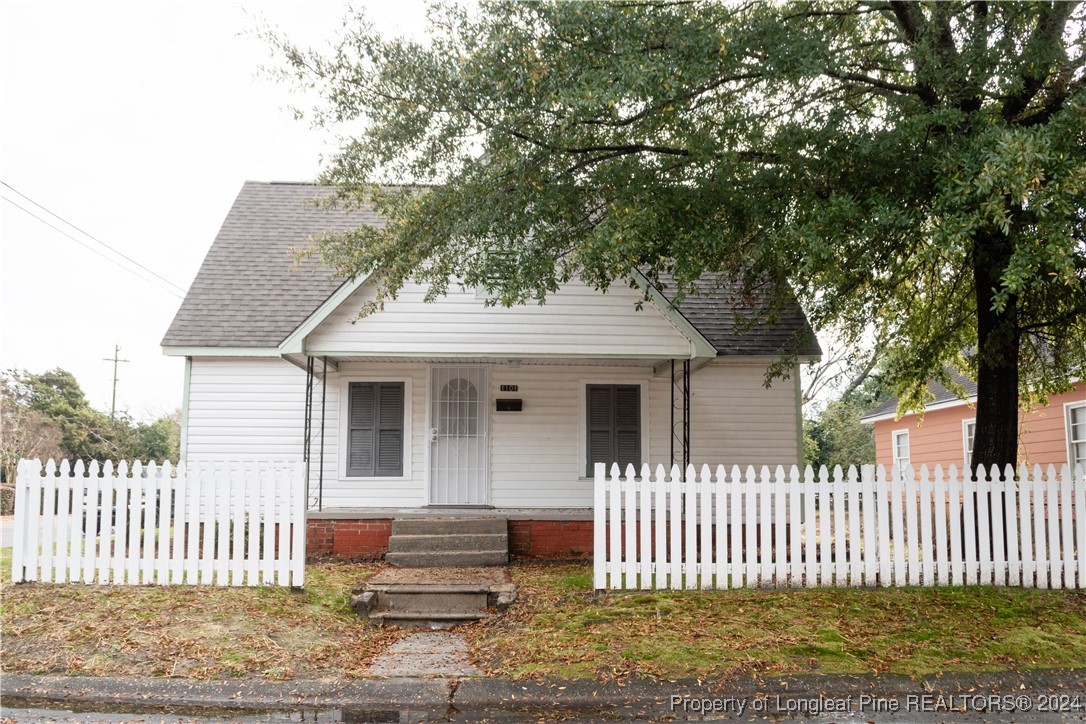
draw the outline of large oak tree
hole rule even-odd
[[[376,273],[387,296],[414,279],[439,296],[452,283],[490,287],[506,305],[544,298],[572,276],[601,288],[640,269],[672,275],[685,292],[706,271],[724,271],[742,281],[753,299],[787,302],[780,279],[796,290],[815,326],[834,325],[854,341],[873,337],[882,341],[887,379],[906,407],[920,406],[929,377],[945,379],[948,364],[974,376],[979,386],[974,463],[1005,465],[1016,461],[1019,396],[1058,389],[1081,372],[1086,356],[1086,81],[1082,3],[952,2],[730,3],[665,1],[644,3],[485,3],[472,11],[448,4],[432,9],[427,37],[417,40],[380,37],[361,16],[348,18],[334,51],[321,53],[298,48],[279,35],[268,34],[285,59],[284,73],[321,97],[306,113],[316,123],[343,131],[343,143],[322,174],[343,205],[376,203],[389,225],[321,239],[315,245],[326,262],[345,275]]]

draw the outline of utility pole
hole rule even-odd
[[[110,358],[103,358],[104,361],[113,361],[113,380],[110,418],[112,421],[115,417],[116,392],[118,379],[118,363],[122,362],[126,363],[130,361],[126,359],[119,359],[119,345],[115,345],[114,357]]]

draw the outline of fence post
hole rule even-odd
[[[605,463],[595,463],[594,468],[594,510],[593,533],[594,542],[593,547],[594,588],[597,593],[606,589],[606,522]]]

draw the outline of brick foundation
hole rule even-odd
[[[388,551],[392,519],[354,519],[312,518],[307,521],[307,558],[322,558],[379,559]],[[513,556],[547,559],[591,559],[593,544],[593,521],[523,520],[508,520],[510,552]]]
[[[388,549],[391,532],[391,519],[311,519],[307,520],[307,541],[306,550],[307,558],[345,558],[376,559],[381,558]]]
[[[591,559],[593,548],[593,521],[523,520],[509,520],[510,553],[515,556],[548,559]]]

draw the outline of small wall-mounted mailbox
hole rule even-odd
[[[500,412],[518,412],[522,411],[522,399],[504,399],[500,398],[496,400],[496,410]]]

